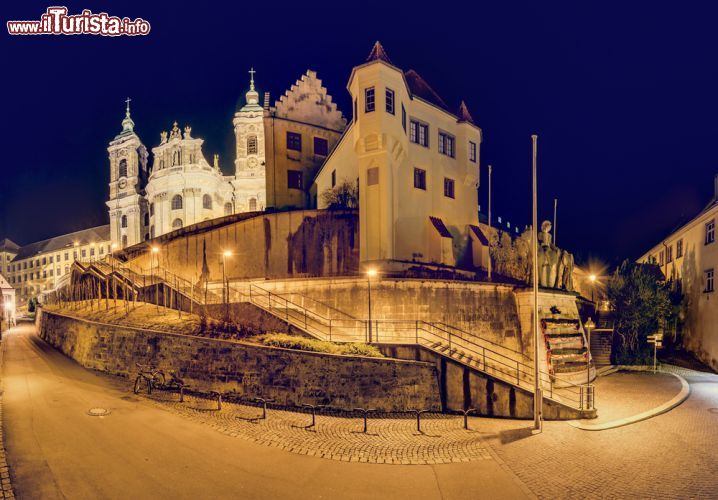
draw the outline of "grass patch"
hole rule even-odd
[[[280,333],[266,334],[258,336],[253,339],[262,345],[322,353],[374,357],[384,357],[376,347],[367,344],[351,343],[337,343],[312,339]]]

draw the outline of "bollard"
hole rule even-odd
[[[413,410],[408,410],[416,414],[417,424],[417,431],[422,434],[421,427],[421,414],[428,412],[430,410],[415,410],[411,409]]]
[[[303,407],[309,408],[311,409],[312,421],[310,425],[304,427],[308,429],[314,427],[316,424],[316,419],[315,421],[316,413],[316,409],[319,408],[323,408],[326,406],[324,405],[317,405],[303,404]]]
[[[469,409],[461,411],[464,417],[464,429],[469,429],[468,424],[468,414],[469,414],[476,411],[475,410],[474,408],[469,408]]]
[[[217,409],[218,411],[222,409],[222,394],[217,391],[211,391],[211,394],[216,396],[217,400]]]
[[[262,414],[261,419],[266,419],[267,413],[267,404],[268,402],[272,402],[275,400],[269,400],[264,398],[256,397],[258,398],[254,398],[254,401],[262,404]]]
[[[184,386],[180,386],[179,389],[179,394],[180,398],[179,400],[180,402],[184,402]]]
[[[363,433],[367,433],[367,417],[369,412],[375,412],[376,410],[377,409],[372,409],[354,408],[355,413],[357,411],[362,413],[363,415]]]

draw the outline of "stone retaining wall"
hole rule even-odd
[[[400,411],[413,408],[428,408],[437,410],[441,408],[436,368],[429,363],[391,359],[323,354],[268,347],[233,341],[227,341],[137,329],[87,321],[42,310],[38,317],[38,329],[43,339],[85,367],[126,377],[136,374],[135,363],[153,364],[164,370],[177,372],[192,389],[207,392],[214,390],[230,395],[271,398],[281,405],[321,404],[348,410],[358,407],[375,408],[387,411]]]

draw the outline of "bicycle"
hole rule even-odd
[[[143,380],[146,385],[148,394],[151,394],[153,389],[166,390],[170,390],[175,389],[181,391],[185,385],[184,381],[173,372],[165,372],[155,367],[136,363],[138,374],[135,380],[134,387],[134,393],[139,394]],[[169,375],[170,380],[167,382],[167,375]]]

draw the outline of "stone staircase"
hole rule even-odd
[[[597,329],[591,333],[591,354],[596,366],[605,366],[611,364],[612,336],[613,332],[612,329]]]

